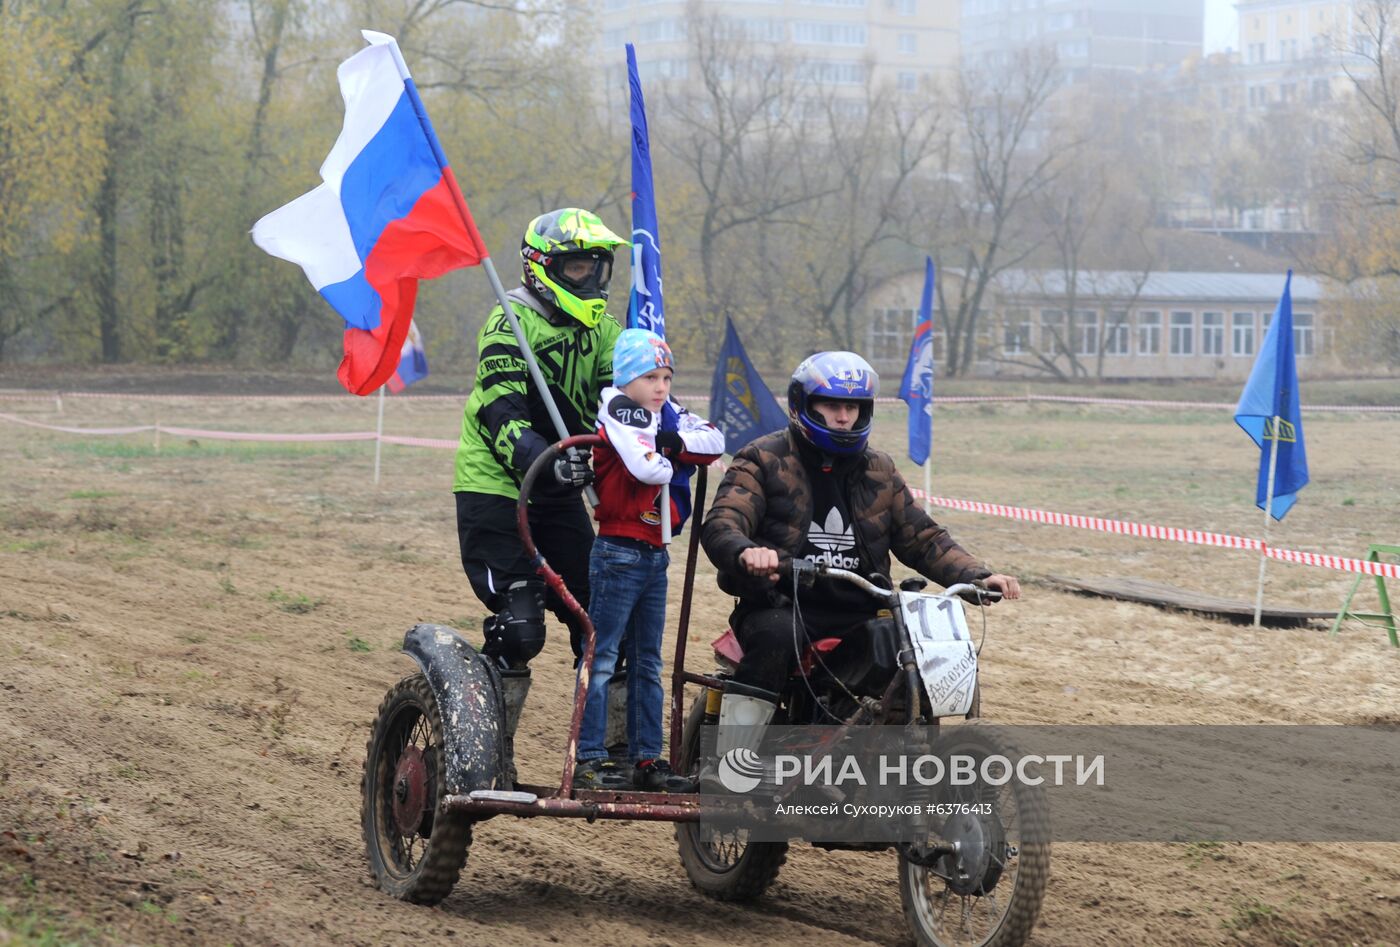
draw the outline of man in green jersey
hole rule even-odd
[[[513,734],[528,685],[528,662],[543,648],[545,633],[545,606],[569,626],[575,655],[580,653],[579,629],[557,596],[547,590],[526,558],[516,530],[515,512],[520,482],[531,463],[559,437],[508,319],[497,305],[480,331],[475,386],[466,404],[454,480],[461,559],[474,591],[493,614],[486,620],[484,652],[502,667],[507,690],[508,730]],[[611,382],[613,347],[622,327],[606,310],[615,247],[627,244],[588,210],[565,208],[541,215],[529,224],[522,242],[523,284],[506,295],[545,380],[569,435],[594,433],[600,393]],[[594,532],[580,493],[593,476],[584,458],[561,457],[533,489],[529,516],[536,545],[582,606],[589,606],[588,567]]]

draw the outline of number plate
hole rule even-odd
[[[977,680],[977,660],[961,600],[902,591],[899,598],[902,616],[915,648],[920,672],[935,717],[963,715],[971,708]]]

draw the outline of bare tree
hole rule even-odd
[[[887,254],[881,257],[882,248],[897,243],[927,246],[929,234],[937,230],[938,206],[916,204],[910,195],[916,178],[934,164],[940,152],[946,153],[948,137],[942,128],[942,105],[938,102],[921,102],[913,108],[888,85],[877,87],[868,82],[863,97],[852,99],[829,93],[824,103],[827,173],[818,226],[802,229],[810,237],[804,285],[813,299],[808,309],[839,345],[851,350],[862,346],[860,313],[868,288],[891,276],[890,267],[898,264]]]
[[[745,246],[737,238],[747,229],[763,239],[769,225],[792,219],[802,207],[824,196],[812,173],[818,159],[806,145],[813,120],[805,106],[811,83],[804,83],[800,65],[782,54],[757,54],[754,44],[738,27],[718,17],[704,14],[692,3],[686,19],[691,52],[690,64],[699,73],[666,89],[665,121],[653,124],[653,149],[659,145],[685,171],[685,181],[675,190],[695,195],[681,214],[690,224],[701,273],[691,298],[700,310],[692,324],[707,357],[714,355],[722,338],[723,316],[744,310],[748,297],[736,275],[746,270],[770,268],[767,260],[755,260],[752,244]]]
[[[1358,356],[1400,364],[1400,319],[1392,300],[1400,288],[1400,230],[1396,213],[1400,206],[1400,0],[1364,0],[1354,12],[1351,43],[1342,62],[1355,94],[1344,113],[1342,160],[1335,166],[1334,191],[1336,199],[1335,236],[1310,261],[1316,268],[1337,280],[1342,287],[1338,305],[1343,346]]]
[[[1023,54],[1011,68],[990,76],[962,73],[957,86],[956,107],[963,149],[945,179],[953,191],[951,206],[953,245],[940,254],[943,263],[956,263],[956,291],[949,293],[950,266],[940,267],[945,276],[938,285],[940,315],[947,338],[945,373],[951,377],[968,372],[974,361],[976,339],[988,290],[999,273],[1022,262],[1036,245],[1026,211],[1029,203],[1055,178],[1059,161],[1078,148],[1077,142],[1066,142],[1059,151],[1042,145],[1049,138],[1042,121],[1044,108],[1054,88],[1056,65],[1052,56],[1030,52]]]

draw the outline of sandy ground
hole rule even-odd
[[[477,635],[482,613],[458,567],[447,451],[397,448],[384,455],[384,482],[375,488],[368,445],[252,446],[139,435],[101,440],[0,424],[0,943],[42,936],[111,943],[459,943],[897,943],[904,940],[892,854],[826,853],[797,845],[770,894],[756,906],[727,906],[705,900],[685,881],[667,825],[497,819],[480,826],[461,883],[437,909],[394,902],[371,887],[359,832],[359,776],[370,721],[385,690],[413,667],[396,647],[415,621],[447,622]],[[1137,575],[1249,598],[1258,565],[1244,554],[947,513],[941,516],[968,547],[1031,579],[1027,600],[992,611],[983,662],[984,714],[1003,722],[1270,723],[1400,722],[1400,657],[1378,630],[1352,624],[1334,641],[1320,629],[1256,630],[1209,619],[1065,594],[1035,580],[1048,573]],[[1380,844],[1223,844],[1058,844],[1035,944],[1379,944],[1400,942],[1400,846]],[[951,409],[940,417],[935,493],[1256,535],[1262,525],[1248,498],[1253,462],[1228,417],[1015,407]],[[1357,555],[1368,542],[1400,542],[1400,418],[1308,417],[1314,484],[1273,538],[1298,548]],[[76,427],[150,422],[255,431],[372,430],[373,402],[342,403],[74,401],[0,404],[0,411]],[[524,776],[539,783],[557,778],[571,677],[566,636],[555,633],[541,658],[520,738]],[[1271,563],[1269,595],[1289,604],[1335,609],[1351,580],[1343,574]],[[395,433],[454,438],[457,406],[392,402],[387,425]],[[704,562],[690,644],[696,655],[723,627],[726,607]],[[903,439],[893,415],[881,432],[898,449]],[[684,552],[677,550],[672,587],[679,588]]]

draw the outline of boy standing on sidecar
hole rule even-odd
[[[724,449],[724,436],[714,425],[671,402],[680,417],[676,431],[658,431],[660,413],[669,400],[674,361],[667,343],[652,331],[628,328],[619,335],[613,354],[613,384],[602,392],[597,431],[606,441],[592,452],[599,503],[593,512],[600,526],[590,559],[590,617],[595,629],[595,653],[579,736],[574,787],[585,789],[635,789],[667,792],[694,791],[690,781],[672,772],[661,753],[664,694],[660,678],[669,556],[661,536],[660,486],[671,481],[674,463],[707,464],[718,458]],[[630,773],[610,758],[606,744],[608,690],[624,640],[627,652],[627,721],[628,757],[634,764]],[[680,525],[679,513],[673,503],[668,511],[673,528]]]

